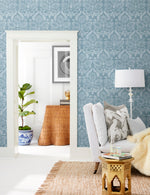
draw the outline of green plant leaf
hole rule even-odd
[[[20,105],[18,105],[19,112],[22,112],[23,111]]]
[[[24,117],[29,115],[33,115],[37,114],[33,111],[29,112],[31,111],[22,111],[24,112],[20,112],[19,115],[19,116],[23,116]]]
[[[20,90],[22,91],[18,91],[18,95],[20,99],[24,100],[24,98],[25,90]]]
[[[33,86],[28,83],[26,83],[22,85],[24,86],[21,87],[21,90],[28,90]]]
[[[35,94],[35,92],[33,91],[31,92],[30,92],[24,95],[27,96],[33,94]]]
[[[23,111],[19,113],[19,116],[25,116],[30,112],[28,111]]]
[[[23,126],[19,126],[19,130],[31,130],[31,127],[30,127],[26,125],[25,126],[21,127]]]
[[[30,110],[26,116],[30,115],[34,115],[37,114],[33,111],[30,112]]]
[[[39,102],[34,99],[31,99],[31,100],[24,104],[23,106],[24,108],[34,103],[38,103]]]

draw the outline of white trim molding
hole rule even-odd
[[[7,147],[4,148],[0,148],[0,156],[13,156],[16,154],[16,150],[18,145],[18,92],[18,42],[42,42],[59,41],[59,43],[62,41],[67,40],[70,45],[71,66],[70,73],[71,71],[70,93],[71,91],[70,112],[70,148],[71,146],[70,153],[70,159],[83,159],[85,156],[85,159],[92,159],[88,156],[90,155],[89,148],[78,148],[77,145],[77,37],[78,31],[6,31],[7,53]]]

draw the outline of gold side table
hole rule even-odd
[[[135,158],[133,158],[122,160],[107,159],[102,157],[99,157],[102,163],[102,195],[131,195],[131,161]]]

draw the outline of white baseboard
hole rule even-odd
[[[92,157],[90,148],[88,147],[71,147],[70,150],[70,160],[81,161],[92,161]],[[15,147],[0,147],[0,158],[6,157],[10,158],[8,157],[16,157],[18,153],[17,149],[19,148]]]
[[[72,149],[71,147],[70,156],[70,160],[77,161],[92,161],[92,157],[90,148],[86,147],[77,147]],[[7,147],[0,147],[0,158],[6,157],[10,158],[8,157],[16,157],[17,155],[17,154],[14,150],[14,148],[11,149]]]

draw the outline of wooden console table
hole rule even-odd
[[[47,105],[46,108],[43,125],[42,128],[39,138],[38,143],[40,145],[69,145],[70,143],[70,106],[68,105]]]

